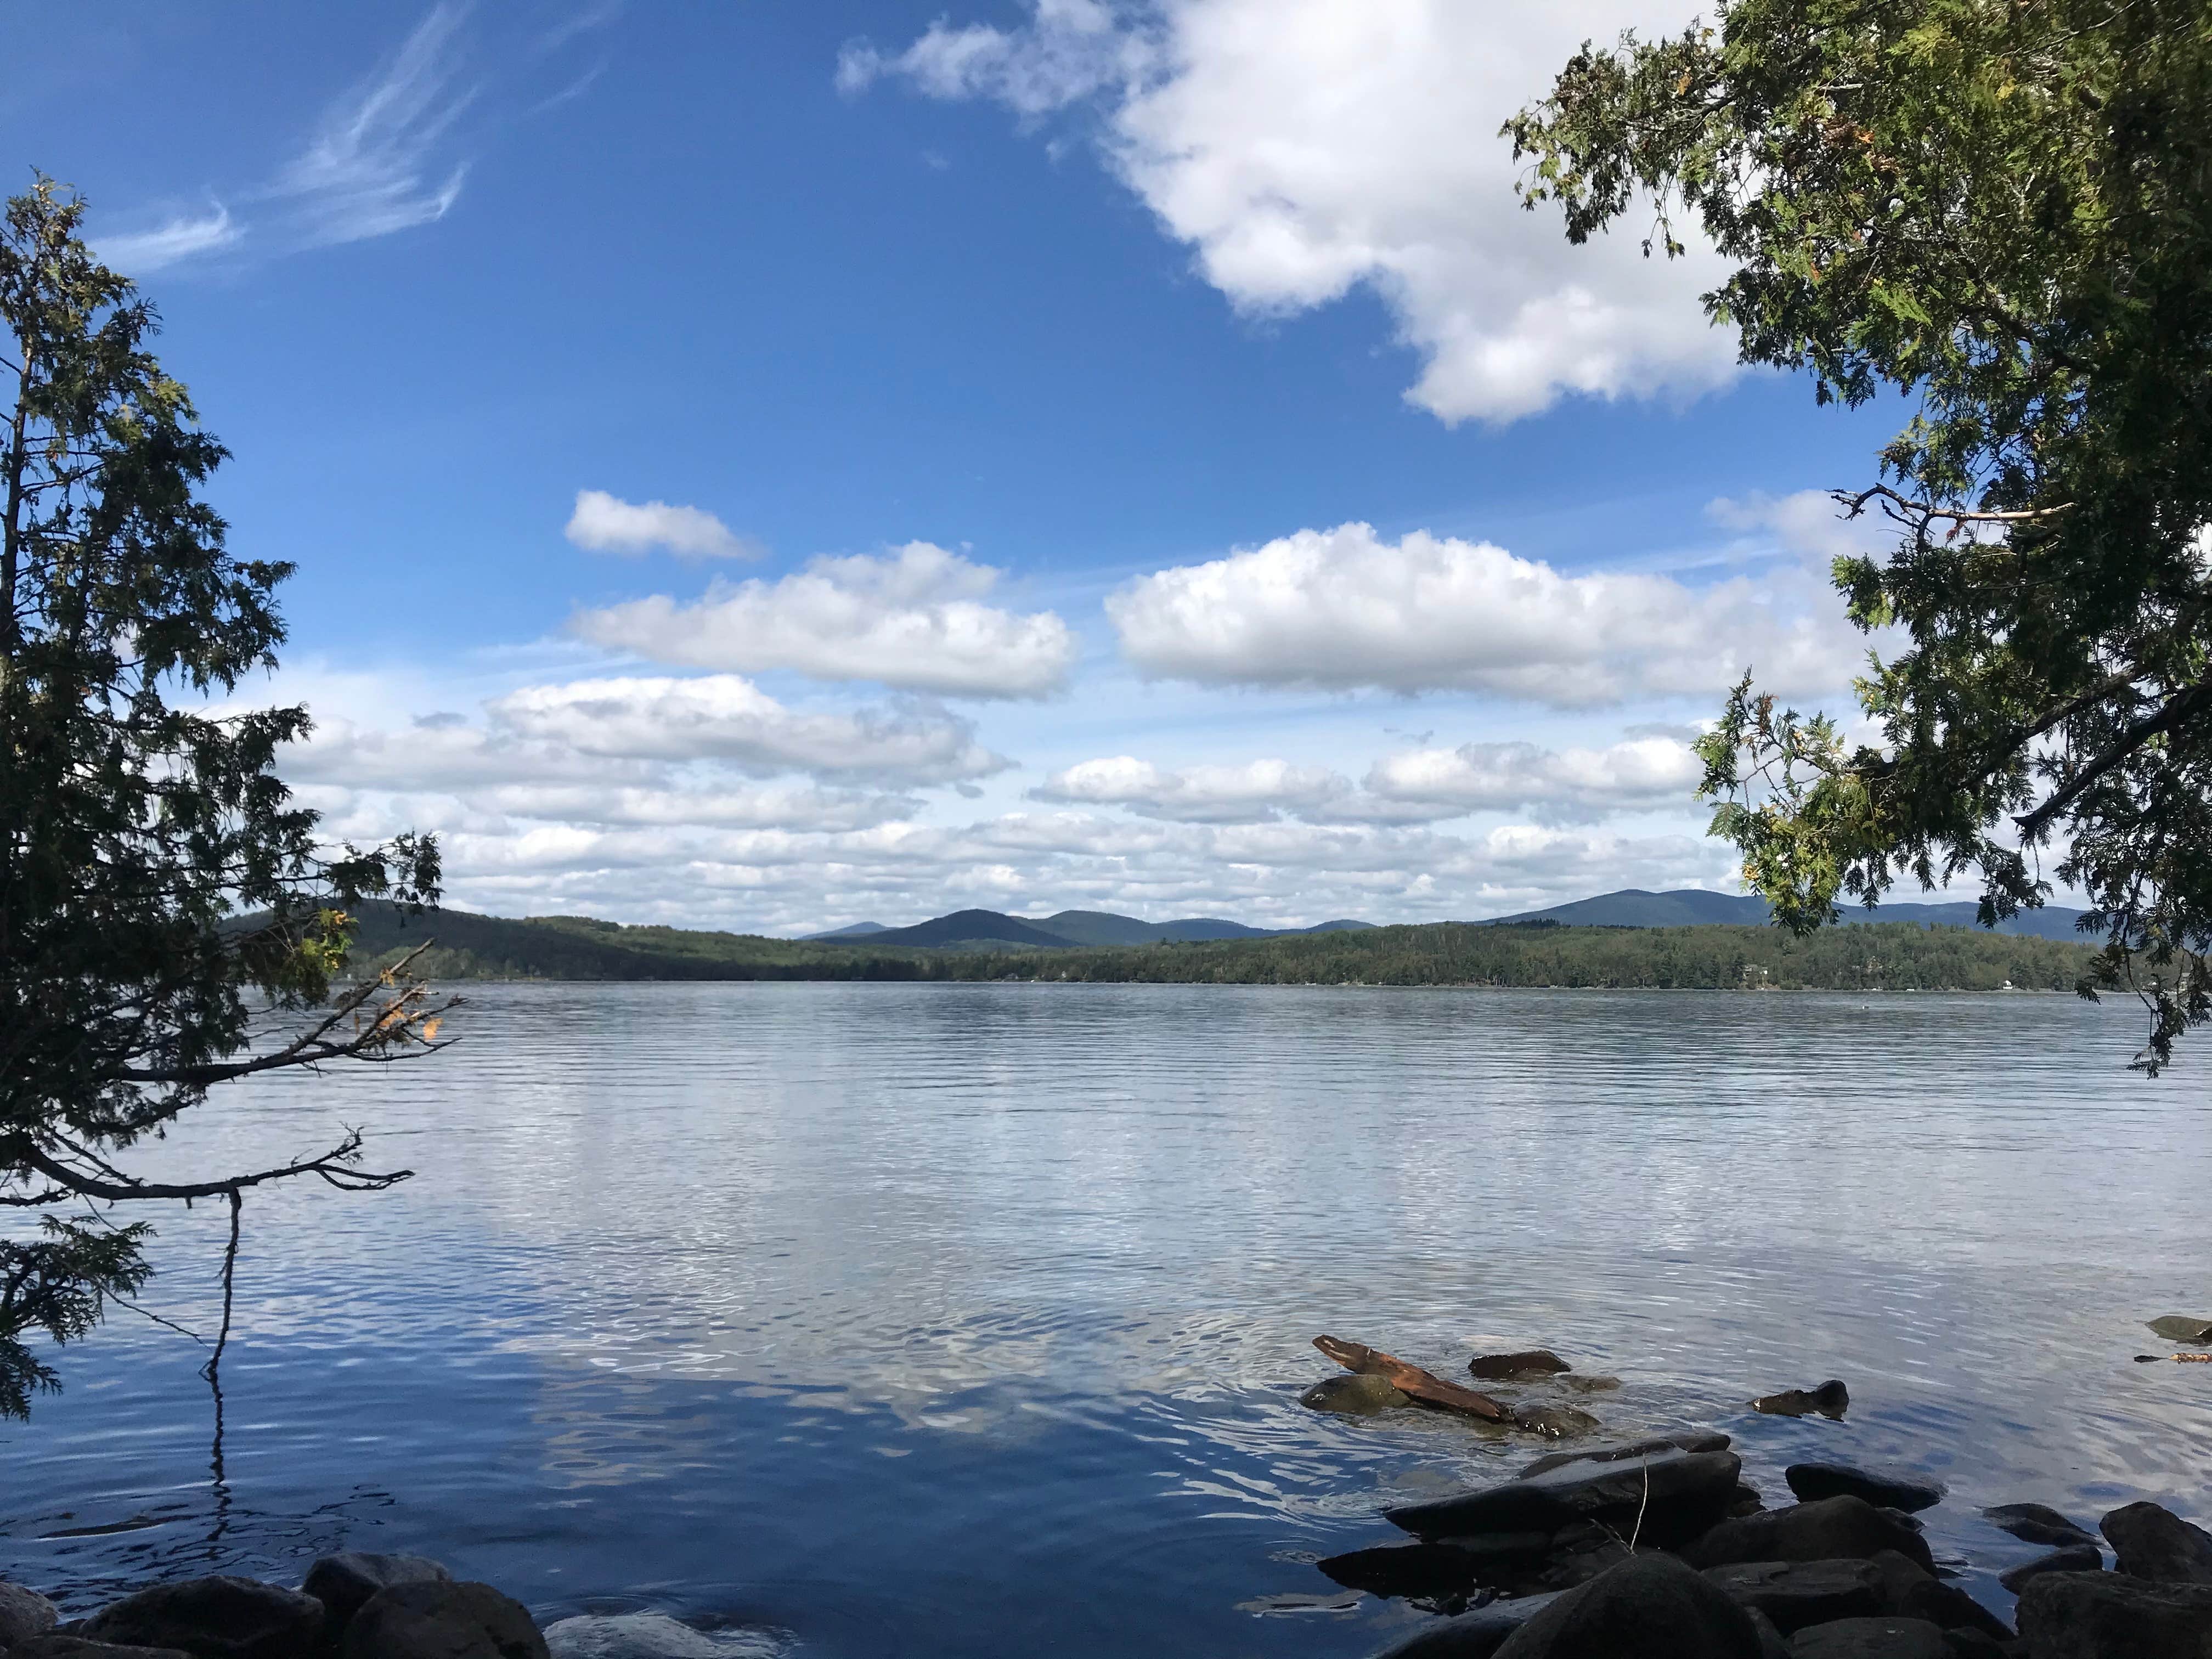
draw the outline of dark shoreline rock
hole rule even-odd
[[[2018,1610],[2020,1631],[2033,1659],[2212,1659],[2212,1586],[2153,1583],[2116,1573],[2048,1574],[2030,1583],[2021,1596]]]
[[[1785,1480],[1793,1493],[1803,1502],[1844,1495],[1856,1496],[1876,1506],[1911,1513],[1936,1506],[1947,1492],[1944,1485],[1905,1471],[1891,1468],[1874,1468],[1833,1462],[1812,1462],[1790,1465],[1784,1471]]]
[[[465,1581],[420,1580],[395,1584],[379,1591],[361,1607],[348,1626],[339,1651],[342,1659],[550,1659],[545,1640],[526,1609],[489,1584]]]
[[[1347,1374],[1323,1378],[1302,1393],[1299,1402],[1311,1409],[1356,1415],[1368,1415],[1410,1405],[1410,1398],[1383,1376],[1363,1374]]]
[[[180,1650],[199,1659],[295,1659],[317,1645],[326,1618],[323,1604],[311,1596],[249,1578],[220,1575],[151,1586],[107,1606],[84,1620],[75,1633],[86,1639],[121,1646]]]
[[[2153,1502],[2137,1502],[2111,1511],[2102,1518],[2100,1528],[2114,1549],[2116,1572],[2153,1582],[2212,1585],[2212,1535]]]
[[[2002,1530],[2023,1541],[2056,1546],[2075,1544],[2098,1545],[2097,1536],[2047,1505],[2029,1502],[1994,1506],[1982,1510],[1983,1516]]]
[[[1696,1453],[1729,1450],[1732,1443],[1729,1435],[1717,1431],[1686,1431],[1681,1433],[1546,1454],[1522,1468],[1516,1479],[1526,1480],[1577,1462],[1607,1462],[1644,1457],[1657,1453],[1672,1450]]]
[[[1478,1379],[1498,1381],[1521,1381],[1571,1371],[1572,1367],[1554,1352],[1545,1349],[1534,1349],[1506,1353],[1478,1355],[1470,1361],[1468,1369]]]
[[[379,1591],[398,1583],[449,1581],[453,1575],[442,1564],[425,1557],[356,1552],[342,1552],[318,1559],[312,1564],[303,1579],[300,1590],[322,1602],[325,1611],[325,1641],[335,1646],[356,1613]]]
[[[2102,1552],[2092,1545],[2066,1545],[1999,1573],[1998,1581],[2002,1587],[2018,1595],[2035,1578],[2051,1572],[2093,1572],[2103,1571]]]
[[[1402,1529],[1430,1540],[1492,1533],[1554,1532],[1577,1521],[1595,1518],[1613,1522],[1626,1538],[1641,1518],[1642,1540],[1667,1545],[1696,1536],[1724,1514],[1734,1497],[1741,1464],[1734,1453],[1667,1451],[1637,1460],[1562,1466],[1546,1474],[1454,1497],[1385,1510],[1385,1518]]]
[[[58,1621],[58,1610],[44,1595],[21,1586],[0,1580],[0,1652],[52,1629]]]
[[[1817,1413],[1840,1421],[1849,1409],[1850,1399],[1847,1386],[1838,1379],[1830,1379],[1810,1389],[1793,1389],[1752,1400],[1751,1408],[1765,1414],[1799,1417]]]
[[[1934,1563],[1926,1542],[1907,1518],[1847,1495],[1725,1520],[1680,1550],[1684,1561],[1700,1569],[1745,1562],[1870,1559],[1879,1551],[1892,1550],[1933,1577]]]

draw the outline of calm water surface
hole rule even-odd
[[[1625,1386],[1587,1401],[1611,1426],[1722,1425],[1775,1501],[1782,1464],[1813,1452],[1910,1462],[1940,1473],[1953,1496],[1928,1518],[1936,1550],[2001,1607],[1990,1574],[2032,1553],[1974,1518],[1983,1504],[2036,1498],[2088,1517],[2142,1495],[2207,1519],[2212,1369],[2132,1364],[2156,1313],[2212,1311],[2211,1052],[2155,1082],[2124,1071],[2141,1022],[2058,997],[1851,997],[1062,986],[494,986],[472,995],[465,1043],[428,1063],[260,1085],[209,1110],[151,1158],[164,1171],[212,1170],[318,1147],[340,1121],[366,1126],[375,1158],[421,1174],[380,1197],[297,1189],[248,1204],[222,1481],[209,1468],[210,1402],[191,1341],[129,1314],[62,1360],[68,1392],[0,1433],[0,1571],[86,1608],[125,1580],[225,1569],[287,1578],[334,1546],[425,1552],[511,1590],[544,1617],[643,1607],[787,1634],[799,1656],[1360,1655],[1420,1620],[1418,1612],[1334,1591],[1311,1559],[1393,1535],[1377,1510],[1516,1468],[1530,1445],[1425,1413],[1344,1421],[1304,1412],[1297,1392],[1332,1369],[1307,1345],[1328,1330],[1450,1370],[1477,1345],[1546,1343]],[[205,1329],[222,1215],[164,1215],[155,1304]],[[1844,1424],[1755,1418],[1741,1401],[1838,1375],[1856,1400]]]

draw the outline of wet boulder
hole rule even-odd
[[[1536,1459],[1520,1471],[1520,1478],[1526,1479],[1575,1462],[1604,1462],[1635,1459],[1666,1451],[1705,1452],[1727,1450],[1732,1443],[1727,1434],[1716,1431],[1687,1431],[1679,1434],[1552,1452]]]
[[[1513,1409],[1512,1420],[1516,1426],[1554,1438],[1571,1438],[1597,1431],[1603,1426],[1596,1417],[1572,1407],[1556,1405],[1517,1406]]]
[[[1668,1450],[1632,1461],[1565,1465],[1538,1475],[1473,1492],[1385,1511],[1390,1522],[1424,1539],[1464,1537],[1489,1533],[1555,1532],[1577,1521],[1595,1519],[1613,1526],[1625,1538],[1636,1532],[1643,1541],[1664,1546],[1700,1534],[1724,1513],[1734,1495],[1741,1465],[1733,1453]]]
[[[1809,1389],[1793,1389],[1763,1396],[1750,1402],[1752,1408],[1762,1413],[1797,1417],[1817,1413],[1839,1421],[1847,1412],[1850,1398],[1844,1382],[1832,1378]]]
[[[1300,1395],[1300,1403],[1312,1409],[1347,1414],[1367,1415],[1408,1405],[1410,1399],[1385,1376],[1376,1375],[1350,1374],[1323,1378]]]
[[[1524,1381],[1571,1371],[1571,1366],[1555,1353],[1542,1348],[1506,1353],[1479,1355],[1470,1361],[1468,1370],[1475,1378],[1495,1381]]]
[[[342,1552],[317,1559],[310,1566],[301,1586],[302,1593],[315,1597],[325,1608],[325,1640],[335,1644],[355,1614],[378,1591],[400,1583],[449,1581],[453,1575],[442,1564],[426,1557],[357,1552]]]
[[[324,1605],[311,1595],[244,1577],[216,1576],[152,1586],[108,1606],[84,1620],[75,1633],[90,1640],[121,1646],[180,1650],[199,1659],[293,1659],[316,1644],[325,1622]]]
[[[2153,1582],[2212,1585],[2212,1535],[2155,1504],[2138,1501],[2105,1515],[2100,1527],[2114,1549],[2116,1572]]]
[[[2049,1506],[2033,1503],[2021,1503],[1989,1507],[1981,1512],[1993,1525],[2023,1541],[2056,1546],[2098,1544],[2097,1536]]]
[[[2066,1545],[1999,1573],[1998,1581],[2006,1589],[2018,1595],[2030,1581],[2048,1572],[2091,1572],[2103,1571],[2102,1553],[2094,1546]]]
[[[0,1581],[0,1651],[52,1629],[58,1620],[58,1610],[46,1597],[28,1589]]]
[[[2001,1643],[2014,1640],[2014,1632],[2000,1618],[1958,1586],[1934,1576],[1917,1564],[1892,1550],[1882,1550],[1868,1559],[1882,1577],[1886,1596],[1885,1612],[1927,1620],[1950,1632],[1971,1632]]]
[[[1790,1659],[1957,1659],[1957,1651],[1942,1629],[1925,1620],[1894,1615],[1850,1618],[1808,1628],[1790,1639]]]
[[[1793,1494],[1804,1502],[1844,1495],[1856,1496],[1873,1504],[1912,1513],[1932,1507],[1941,1501],[1948,1489],[1942,1484],[1901,1469],[1865,1467],[1833,1462],[1810,1462],[1788,1466],[1784,1478]]]
[[[1809,1626],[1849,1618],[1875,1615],[1889,1611],[1887,1589],[1881,1571],[1868,1560],[1837,1559],[1804,1562],[1771,1561],[1733,1564],[1708,1569],[1705,1576],[1741,1605],[1759,1610],[1785,1637]]]
[[[526,1608],[486,1583],[433,1580],[401,1583],[380,1590],[362,1607],[347,1627],[340,1650],[342,1659],[550,1659],[545,1640]]]
[[[2029,1659],[2212,1659],[2212,1586],[2152,1583],[2115,1573],[2048,1574],[2030,1583],[2021,1596],[2016,1617]]]
[[[1496,1659],[1618,1659],[1631,1654],[1640,1659],[1763,1659],[1760,1635],[1749,1613],[1705,1578],[1666,1554],[1639,1555],[1559,1597],[1525,1622],[1496,1652]]]
[[[1869,1559],[1881,1550],[1893,1550],[1933,1576],[1934,1564],[1926,1542],[1908,1518],[1875,1507],[1856,1497],[1842,1496],[1724,1520],[1681,1548],[1684,1559],[1699,1569],[1744,1562]]]

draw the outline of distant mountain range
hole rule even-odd
[[[1111,913],[1066,910],[1036,921],[984,909],[967,909],[896,929],[866,921],[834,931],[804,936],[810,940],[864,940],[870,945],[951,947],[1011,944],[1036,948],[1103,946],[1297,936],[1365,929],[1375,924],[1349,920],[1332,921],[1305,928],[1265,929],[1218,918],[1191,918],[1156,924]]]
[[[1036,948],[1099,946],[1301,936],[1370,928],[1376,924],[1351,920],[1331,921],[1306,928],[1265,929],[1218,918],[1192,918],[1157,924],[1106,912],[1067,910],[1035,920],[985,909],[967,909],[896,929],[870,921],[803,937],[815,941],[866,941],[872,945],[956,948],[1012,945]],[[1492,919],[1485,925],[1626,927],[1671,927],[1715,925],[1764,926],[1770,919],[1770,906],[1761,898],[1695,890],[1624,890],[1543,909]],[[1846,924],[1911,923],[1924,927],[1977,927],[1977,905],[1970,902],[1844,906]],[[1998,926],[2001,933],[2079,942],[2078,910],[2054,908],[2025,912]]]

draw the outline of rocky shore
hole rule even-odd
[[[489,1584],[457,1580],[443,1564],[417,1556],[344,1552],[315,1560],[296,1589],[239,1577],[215,1576],[161,1583],[137,1591],[82,1620],[63,1622],[52,1601],[31,1589],[0,1582],[0,1653],[7,1659],[746,1659],[770,1650],[744,1640],[713,1637],[663,1615],[578,1616],[540,1628],[525,1607]]]
[[[1796,1462],[1783,1471],[1793,1503],[1774,1509],[1747,1483],[1729,1435],[1707,1429],[1606,1443],[1591,1414],[1540,1398],[1499,1399],[1359,1344],[1323,1336],[1315,1345],[1350,1374],[1322,1380],[1302,1397],[1314,1409],[1368,1415],[1395,1409],[1446,1411],[1577,1443],[1537,1457],[1509,1482],[1384,1511],[1384,1518],[1410,1539],[1334,1555],[1316,1565],[1340,1586],[1402,1599],[1441,1615],[1382,1659],[2212,1659],[2212,1535],[2154,1503],[2133,1503],[2102,1516],[2097,1534],[2039,1503],[2005,1504],[1982,1511],[1993,1527],[2048,1551],[2002,1573],[2000,1582],[2018,1596],[2015,1628],[1954,1583],[1930,1551],[1917,1516],[1944,1500],[1946,1487],[1918,1472],[1828,1461]],[[1574,1376],[1567,1362],[1542,1349],[1474,1357],[1467,1370],[1485,1383],[1559,1385]],[[1749,1401],[1761,1413],[1842,1419],[1850,1406],[1847,1386],[1833,1380]],[[2188,1336],[2172,1318],[2153,1323],[2163,1336],[2212,1342],[2212,1323]],[[1583,1378],[1584,1393],[1618,1384]]]

